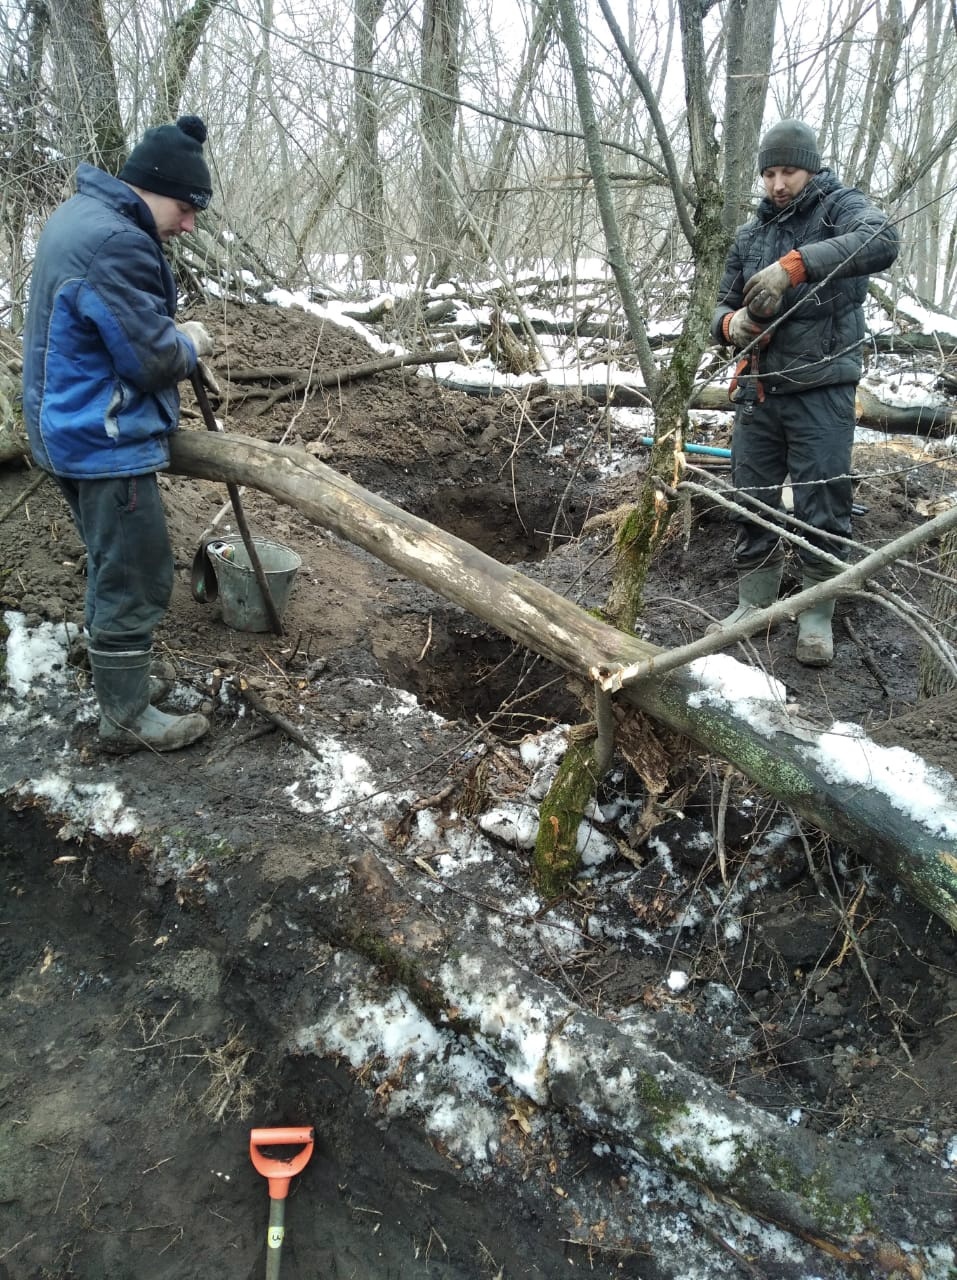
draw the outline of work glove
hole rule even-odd
[[[781,308],[783,296],[791,282],[788,271],[777,261],[752,276],[745,284],[743,300],[745,305],[754,317],[766,320],[774,316]]]
[[[747,308],[741,308],[732,314],[727,330],[728,337],[731,343],[737,350],[748,346],[764,332],[764,326],[756,321],[750,316]]]
[[[191,341],[196,350],[198,358],[212,354],[214,349],[212,338],[203,324],[192,321],[187,321],[176,324],[177,330]]]

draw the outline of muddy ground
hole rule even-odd
[[[368,823],[379,785],[423,798],[450,827],[519,785],[521,739],[581,716],[555,670],[358,550],[251,490],[244,497],[253,532],[291,547],[303,557],[279,637],[235,631],[189,590],[193,551],[226,497],[221,486],[171,476],[162,481],[178,568],[173,604],[155,642],[177,669],[179,705],[203,705],[213,718],[210,737],[178,755],[108,759],[97,753],[91,695],[83,667],[64,667],[60,685],[21,697],[23,714],[1,746],[0,949],[0,1277],[256,1277],[263,1269],[267,1190],[246,1156],[250,1125],[315,1124],[317,1150],[289,1200],[283,1276],[376,1278],[593,1275],[642,1277],[920,1275],[913,1259],[862,1268],[802,1242],[789,1251],[736,1235],[644,1186],[626,1154],[600,1145],[558,1115],[526,1115],[490,1062],[485,1085],[497,1138],[485,1163],[394,1100],[398,1078],[386,1062],[306,1049],[293,1034],[322,1006],[398,981],[343,945],[344,868],[372,850],[416,897],[430,869],[406,854],[402,822]],[[650,839],[631,840],[626,817],[605,824],[618,848],[562,906],[581,938],[571,955],[532,948],[521,959],[603,1018],[638,1007],[675,1057],[772,1113],[937,1171],[944,1237],[955,1195],[957,949],[953,932],[876,874],[858,854],[795,831],[768,841],[782,815],[741,777],[730,779],[723,879],[710,833],[725,779],[725,767],[690,750],[672,760],[671,789]],[[219,341],[213,366],[230,398],[216,406],[229,431],[303,447],[352,479],[592,607],[603,603],[611,569],[604,530],[580,538],[584,522],[632,493],[642,449],[610,450],[600,408],[544,394],[477,400],[400,370],[325,390],[305,404],[241,398],[248,368],[335,370],[370,360],[362,337],[297,310],[231,306],[199,312]],[[816,722],[855,721],[957,773],[957,733],[918,712],[918,641],[890,612],[859,601],[838,606],[835,664],[817,672],[793,662],[793,627],[756,641],[752,655],[785,683],[791,703]],[[45,484],[0,523],[0,605],[35,625],[82,620],[82,550],[55,489]],[[733,602],[732,525],[720,511],[699,503],[658,559],[641,628],[662,646],[691,638]],[[858,449],[858,540],[876,546],[926,518],[926,505],[954,484],[945,467],[881,443]],[[367,798],[308,804],[311,755],[249,705],[242,686],[283,722],[346,744],[371,767]],[[479,905],[483,919],[530,921],[528,854],[502,844],[495,882],[476,869],[436,911]],[[677,927],[695,895],[715,903],[747,881],[734,929]],[[18,462],[0,468],[0,512],[6,512],[34,477]],[[640,782],[617,760],[606,799],[640,800]],[[76,798],[114,782],[118,807],[83,811]],[[930,583],[913,568],[898,571],[900,590],[926,602]],[[727,443],[725,418],[711,414],[698,427],[707,443]],[[677,968],[691,976],[679,996],[664,981]],[[203,428],[187,393],[183,426]],[[390,689],[417,695],[414,713]],[[501,767],[478,769],[479,748]]]

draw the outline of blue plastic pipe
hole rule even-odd
[[[711,446],[700,445],[686,442],[683,446],[683,451],[690,453],[694,453],[725,458],[731,459],[731,450],[726,448]],[[646,447],[650,447],[655,443],[652,437],[641,437],[639,442]]]

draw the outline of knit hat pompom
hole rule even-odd
[[[809,126],[798,120],[783,120],[770,128],[761,140],[758,153],[758,170],[761,174],[768,168],[781,166],[803,169],[813,174],[820,171],[822,164],[816,136]]]
[[[201,118],[195,115],[187,114],[179,117],[176,122],[176,127],[202,145],[207,139],[208,134],[205,124]]]
[[[175,124],[165,124],[148,129],[133,150],[118,176],[130,185],[205,209],[212,198],[211,177],[202,152],[202,145],[207,137],[207,129],[202,119],[194,115],[182,115]]]

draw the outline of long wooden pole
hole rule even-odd
[[[268,444],[251,438],[178,431],[171,439],[171,469],[179,474],[252,486],[297,509],[309,519],[354,543],[592,685],[590,673],[598,667],[613,671],[663,653],[661,649],[603,623],[563,597],[462,541],[366,490],[300,450]],[[882,749],[862,738],[843,742],[793,717],[774,701],[761,702],[760,716],[721,696],[693,666],[661,676],[653,674],[620,690],[619,700],[643,711],[730,762],[788,807],[861,854],[889,877],[901,881],[918,900],[957,929],[957,780],[941,773],[929,792],[936,809],[932,818],[905,809],[860,768],[857,780],[832,764],[836,744],[859,764],[880,759]]]

